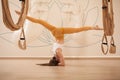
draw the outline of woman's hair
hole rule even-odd
[[[52,66],[58,66],[59,61],[57,60],[55,56],[49,61],[49,65]]]

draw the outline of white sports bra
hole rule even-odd
[[[61,48],[63,47],[62,44],[56,43],[54,43],[53,46],[52,50],[54,54],[56,54],[56,50],[59,48],[63,49]]]

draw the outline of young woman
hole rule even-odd
[[[52,65],[56,66],[56,65],[60,66],[64,66],[65,64],[64,58],[62,52],[62,45],[64,42],[64,34],[70,34],[84,31],[91,30],[103,30],[103,28],[99,28],[98,26],[94,27],[86,26],[78,28],[70,28],[72,27],[67,28],[69,27],[65,28],[67,27],[58,28],[50,24],[43,20],[30,17],[31,16],[26,16],[26,20],[27,19],[35,23],[37,23],[44,26],[46,28],[52,33],[56,40],[56,43],[53,44],[53,48],[54,56],[50,61],[50,63],[49,61],[50,65]],[[15,12],[20,15],[21,13],[18,11]]]

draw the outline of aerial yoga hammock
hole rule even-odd
[[[114,22],[113,11],[113,7],[112,0],[102,0],[102,4],[103,16],[103,20],[104,34],[102,40],[101,48],[103,53],[106,55],[108,52],[109,50],[109,53],[113,53],[112,54],[116,53],[116,46],[115,45],[113,36],[114,32]],[[110,50],[109,48],[108,39],[107,41],[107,36],[111,36],[110,46]],[[105,47],[106,45],[106,49],[105,51]]]
[[[17,23],[16,24],[14,23],[10,12],[9,5],[9,1],[7,0],[1,0],[2,6],[3,20],[4,23],[6,27],[12,31],[18,30],[21,29],[20,40],[18,42],[19,47],[22,49],[26,49],[26,41],[23,27],[25,20],[28,10],[28,3],[29,5],[28,1],[30,0],[18,0],[21,1],[22,6],[21,4],[22,7],[20,16]]]

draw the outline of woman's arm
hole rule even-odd
[[[62,53],[62,49],[60,48],[58,48],[57,51],[56,56],[57,54],[57,57],[59,60],[58,66],[65,66],[65,63],[64,58]]]
[[[55,29],[55,26],[51,25],[45,21],[40,19],[38,19],[28,16],[25,17],[32,22],[37,23],[42,25],[46,28],[51,31]],[[18,11],[14,11],[19,15],[22,14]]]

